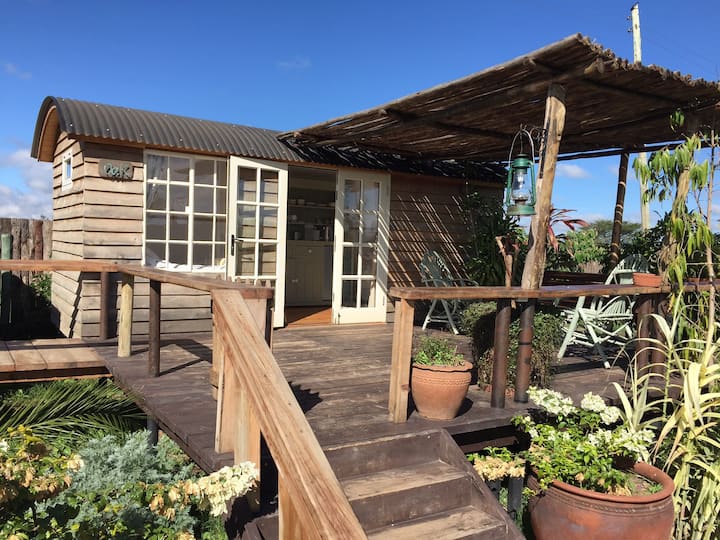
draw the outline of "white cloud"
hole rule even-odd
[[[312,64],[309,58],[297,56],[291,59],[278,61],[276,66],[282,70],[291,71],[298,71],[305,70],[310,68]]]
[[[22,80],[28,80],[32,78],[32,74],[29,72],[20,70],[15,64],[11,63],[6,63],[4,66],[4,70],[6,74],[18,78]]]
[[[577,165],[562,163],[557,164],[557,175],[573,179],[581,179],[590,178],[592,175],[585,169]]]
[[[30,150],[26,148],[21,148],[10,152],[0,152],[0,186],[0,217],[22,217],[27,218],[45,216],[50,216],[52,212],[52,179],[51,164],[39,162],[30,157]]]

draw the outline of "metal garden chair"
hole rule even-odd
[[[440,254],[433,250],[429,250],[423,257],[419,266],[422,282],[426,286],[442,287],[465,286],[478,286],[477,282],[466,279],[453,277],[446,263]],[[449,326],[455,335],[460,333],[457,328],[464,305],[462,301],[455,299],[450,300],[440,299],[434,299],[431,304],[422,326],[424,330],[429,323],[441,323]]]
[[[564,329],[566,334],[558,353],[558,359],[562,359],[569,345],[581,345],[594,348],[602,357],[606,368],[610,367],[603,345],[609,344],[622,345],[628,342],[634,336],[633,321],[633,315],[634,297],[623,295],[612,297],[597,296],[593,297],[579,297],[574,309],[566,310],[567,322]],[[632,255],[620,261],[606,279],[605,284],[632,284],[632,272],[647,271],[648,263],[642,256]]]

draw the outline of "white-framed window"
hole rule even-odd
[[[68,151],[63,154],[61,167],[62,171],[62,175],[61,190],[65,191],[71,188],[72,184],[73,174],[72,151]]]
[[[145,157],[145,175],[144,264],[161,268],[188,271],[224,271],[226,263],[227,177],[227,160],[214,158],[153,152],[146,152]]]

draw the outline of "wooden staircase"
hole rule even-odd
[[[513,538],[522,539],[522,535],[478,476],[450,435],[443,429],[434,429],[411,434],[395,436],[324,448],[325,453],[349,500],[352,508],[370,539],[413,540],[426,538],[434,540],[467,539],[489,540]],[[268,540],[277,538],[277,517],[273,515],[256,519],[244,530],[243,540]]]

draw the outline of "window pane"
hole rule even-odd
[[[256,207],[249,205],[238,205],[237,210],[237,236],[240,238],[244,238],[255,239]]]
[[[255,243],[244,243],[236,247],[237,261],[237,275],[255,277]]]
[[[226,238],[226,221],[224,217],[219,217],[215,219],[215,240],[219,242],[224,242]]]
[[[177,264],[188,264],[188,244],[169,244],[169,262]]]
[[[186,158],[172,157],[169,158],[170,170],[170,182],[181,182],[188,183],[189,181],[190,160]]]
[[[363,211],[377,211],[379,208],[379,202],[380,182],[365,182],[363,192]]]
[[[378,218],[377,214],[370,214],[364,213],[363,216],[364,220],[363,225],[362,242],[369,243],[373,243],[377,242],[378,230]]]
[[[167,217],[166,214],[148,213],[146,216],[146,238],[150,240],[166,240],[166,221]]]
[[[160,261],[165,260],[165,243],[147,242],[145,249],[145,263],[152,266],[156,265]]]
[[[360,307],[375,307],[375,289],[376,281],[363,280],[361,283],[361,290]]]
[[[185,212],[189,204],[189,185],[176,185],[172,184],[169,186],[170,192],[170,210],[173,211]]]
[[[259,237],[265,239],[277,239],[277,208],[272,208],[260,207],[260,233]]]
[[[225,265],[225,244],[215,244],[215,254],[214,265]]]
[[[355,247],[343,247],[343,261],[342,274],[345,275],[353,276],[358,274],[358,254],[359,248]]]
[[[264,275],[276,275],[276,245],[260,244],[259,274]]]
[[[261,172],[262,185],[261,183],[261,201],[268,203],[278,203],[278,171],[262,170]]]
[[[193,265],[208,266],[212,264],[212,244],[201,244],[193,243]]]
[[[344,209],[349,210],[360,210],[360,196],[361,182],[357,180],[345,180],[345,186]]]
[[[167,172],[168,158],[165,156],[153,155],[147,155],[147,179],[167,180]]]
[[[147,187],[146,209],[155,210],[166,210],[167,192],[167,185],[163,184],[149,183]]]
[[[215,212],[218,214],[226,214],[227,210],[226,199],[227,201],[227,193],[225,188],[216,188],[215,195],[216,203]]]
[[[374,245],[373,247],[361,247],[361,262],[362,266],[360,274],[367,275],[375,276],[377,272],[377,249]]]
[[[360,238],[359,221],[359,215],[345,212],[344,235],[344,242],[359,242]]]
[[[216,166],[217,172],[216,185],[221,186],[227,186],[227,163],[224,161],[217,161]]]
[[[256,175],[256,171],[257,170],[243,167],[237,167],[238,185],[238,200],[243,201],[251,201],[255,202],[257,199],[256,190],[257,186]]]
[[[215,160],[195,160],[195,184],[201,184],[214,185],[214,170]]]
[[[212,241],[213,229],[213,218],[208,216],[195,216],[194,220],[193,241]]]
[[[169,234],[169,239],[174,240],[188,240],[188,218],[184,215],[177,215],[173,214],[169,216],[169,223],[170,227]]]
[[[343,307],[357,307],[357,281],[353,280],[344,280],[342,284],[342,303],[341,301]]]
[[[213,205],[213,187],[195,186],[194,193],[194,212],[201,213],[207,213],[212,214],[214,210]]]

